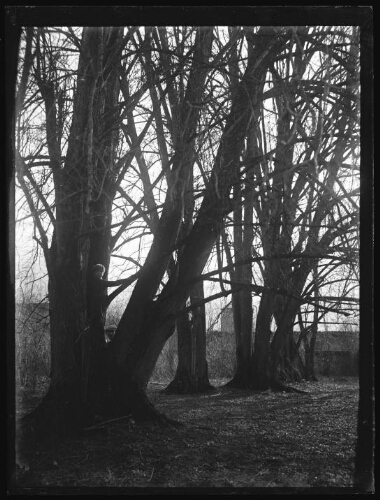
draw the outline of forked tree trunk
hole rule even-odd
[[[178,349],[178,363],[176,373],[172,382],[166,387],[165,392],[169,393],[188,394],[201,393],[209,391],[213,389],[209,381],[208,374],[208,366],[206,356],[206,325],[205,306],[203,305],[194,309],[191,313],[192,318],[187,313],[180,316],[176,323],[177,327]],[[203,282],[199,282],[194,287],[190,295],[190,301],[194,304],[204,299]]]
[[[269,389],[292,392],[302,392],[284,385],[284,382],[291,382],[300,381],[303,377],[303,366],[300,360],[295,353],[295,342],[292,333],[291,313],[286,319],[284,316],[283,321],[273,334],[271,330],[271,324],[274,317],[274,311],[273,306],[274,298],[273,293],[263,292],[257,316],[256,326],[255,345],[253,358],[252,381],[252,387],[259,390],[265,390]]]
[[[283,382],[299,382],[304,378],[305,372],[304,367],[297,348],[293,333],[293,324],[296,312],[291,310],[291,306],[289,303],[287,307],[289,310],[284,311],[281,318],[281,323],[278,325],[271,344],[271,377],[274,381]],[[297,309],[297,304],[295,304],[293,309]]]

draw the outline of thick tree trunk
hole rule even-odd
[[[109,396],[113,403],[109,406],[116,415],[131,414],[138,421],[162,419],[160,415],[150,403],[146,394],[146,388],[154,369],[157,360],[167,340],[174,332],[174,321],[170,323],[160,324],[156,303],[149,303],[139,310],[127,308],[126,313],[120,322],[114,338],[107,346],[106,353],[106,367]]]
[[[271,327],[272,320],[275,316],[274,297],[273,293],[263,292],[257,316],[256,327],[255,345],[253,359],[253,376],[252,384],[255,389],[265,390],[271,388],[275,390],[293,390],[283,385],[284,381],[293,382],[302,380],[303,376],[303,366],[295,350],[295,343],[292,331],[292,323],[293,311],[290,310],[283,314],[280,323],[277,327],[276,332],[272,334]]]
[[[236,352],[236,371],[232,379],[228,384],[237,387],[252,387],[252,370],[253,348],[253,314],[251,290],[243,290],[233,295],[233,308],[235,332]]]
[[[99,391],[102,387],[105,343],[103,334],[104,312],[100,301],[94,304],[87,278],[94,263],[101,263],[108,268],[110,253],[110,226],[114,179],[112,168],[117,142],[117,133],[113,124],[103,114],[111,115],[116,108],[118,83],[117,68],[111,61],[116,55],[122,29],[87,29],[83,31],[82,50],[78,66],[78,82],[74,99],[73,117],[65,162],[62,167],[56,120],[54,86],[39,82],[41,92],[46,108],[48,143],[56,197],[55,225],[51,247],[45,251],[49,280],[50,323],[51,345],[51,383],[48,393],[34,413],[25,420],[30,423],[39,439],[78,432],[83,426],[92,422],[98,409]]]
[[[304,377],[304,367],[297,351],[294,338],[292,325],[288,323],[287,325],[281,325],[281,327],[277,329],[271,344],[271,378],[276,381],[283,382],[300,382]]]
[[[49,288],[50,324],[51,332],[51,379],[48,391],[39,406],[31,413],[27,415],[19,422],[17,435],[19,440],[20,448],[26,450],[48,440],[69,435],[75,435],[79,433],[86,421],[84,412],[82,388],[82,378],[80,372],[80,335],[84,332],[83,311],[79,284],[72,274],[64,273],[58,268],[50,273]]]

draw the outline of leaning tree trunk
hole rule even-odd
[[[166,341],[173,332],[176,318],[169,310],[166,318],[163,312],[165,308],[160,304],[163,292],[156,299],[156,294],[164,276],[172,262],[172,248],[177,244],[185,208],[185,191],[189,184],[194,162],[194,146],[201,109],[190,104],[202,100],[205,79],[210,69],[207,63],[211,53],[212,39],[212,28],[198,30],[194,47],[194,56],[180,115],[181,142],[177,144],[171,171],[168,175],[170,180],[165,202],[156,228],[152,245],[127,307],[120,321],[114,338],[108,348],[107,360],[110,386],[113,398],[118,402],[120,411],[132,412],[136,419],[151,418],[154,412],[146,397],[145,391],[158,357]],[[183,266],[178,265],[176,269],[171,269],[169,282],[165,289],[170,310],[172,301],[178,304],[174,313],[178,313],[184,306],[190,291],[191,286],[187,283],[180,293],[176,293],[177,277]]]
[[[192,95],[185,95],[182,117],[183,123],[182,131],[183,143],[181,149],[173,160],[173,168],[176,174],[164,205],[151,248],[127,307],[119,323],[115,336],[108,349],[108,367],[113,395],[125,409],[139,418],[149,418],[152,408],[147,405],[145,389],[152,373],[157,359],[166,341],[173,332],[175,320],[184,307],[194,285],[199,278],[221,231],[224,216],[232,210],[230,192],[233,184],[240,181],[236,161],[243,146],[247,128],[251,118],[251,102],[258,102],[267,68],[283,41],[278,38],[275,31],[264,29],[255,36],[255,49],[248,59],[246,70],[237,90],[225,125],[213,168],[197,218],[183,246],[176,272],[171,272],[168,281],[158,296],[156,295],[171,258],[171,250],[178,241],[177,237],[182,217],[183,203],[183,191],[186,186],[190,170],[193,166],[194,140],[200,109],[190,103],[201,102],[203,86],[208,68],[211,30],[201,29],[201,44],[194,51],[197,55],[194,60],[198,67],[191,71],[187,89]]]
[[[203,304],[191,312],[192,317],[187,313],[183,314],[177,319],[178,357],[178,364],[175,376],[173,380],[165,389],[165,393],[190,394],[207,392],[213,389],[209,381],[208,374],[208,366],[206,356],[206,324],[205,305]],[[198,282],[191,291],[190,297],[191,305],[204,300],[203,282]]]

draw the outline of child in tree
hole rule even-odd
[[[101,264],[95,264],[92,269],[92,273],[94,281],[94,283],[97,283],[98,287],[102,289],[106,289],[108,287],[124,285],[131,282],[131,278],[124,279],[113,281],[109,281],[103,280],[103,278],[105,271],[105,267]]]

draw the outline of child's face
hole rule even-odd
[[[102,270],[96,270],[95,272],[94,270],[94,274],[95,278],[100,279],[102,278],[103,274],[104,274]]]

